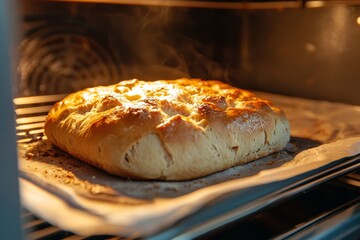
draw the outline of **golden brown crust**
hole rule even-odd
[[[185,180],[202,176],[247,162],[282,149],[289,140],[289,124],[282,111],[275,107],[268,101],[260,99],[250,92],[232,87],[219,81],[204,81],[193,79],[180,79],[148,82],[136,80],[123,81],[112,86],[90,88],[70,95],[55,105],[49,113],[45,126],[45,132],[49,140],[55,145],[84,161],[117,175],[141,179]]]

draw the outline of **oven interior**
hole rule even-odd
[[[16,70],[12,81],[16,122],[16,135],[18,142],[39,141],[43,136],[43,123],[52,105],[69,93],[92,86],[106,85],[133,78],[148,80],[188,77],[206,79],[217,79],[242,88],[310,99],[323,100],[359,105],[360,73],[356,64],[360,53],[358,42],[360,35],[360,2],[354,1],[248,1],[244,2],[230,1],[158,1],[146,4],[141,1],[118,1],[22,1],[15,12],[20,16],[17,22],[20,34],[16,50],[20,53],[14,64]],[[305,238],[317,234],[325,239],[330,236],[339,236],[347,231],[347,239],[356,238],[360,231],[358,224],[360,217],[360,189],[359,156],[349,164],[315,174],[305,181],[281,193],[258,208],[252,206],[251,211],[244,216],[242,208],[237,216],[236,194],[227,198],[227,208],[223,202],[214,202],[196,215],[180,221],[173,227],[152,237],[156,239],[165,239],[176,236],[183,239],[217,239],[237,235],[262,239],[269,238]],[[25,238],[30,239],[121,239],[115,236],[93,236],[84,238],[56,227],[35,216],[25,209],[21,209],[21,220]],[[188,230],[196,222],[198,229]],[[212,219],[210,223],[203,219]]]
[[[360,74],[356,67],[356,60],[360,53],[360,49],[356,41],[360,36],[360,26],[358,22],[360,7],[356,5],[336,4],[321,8],[299,7],[286,8],[286,3],[270,5],[261,1],[246,5],[229,2],[214,6],[209,2],[202,2],[200,7],[159,6],[65,2],[23,1],[21,15],[21,25],[22,38],[19,45],[20,57],[18,65],[18,76],[14,93],[15,97],[67,93],[87,87],[118,82],[119,80],[136,78],[145,80],[160,79],[171,79],[186,77],[221,80],[243,88],[307,98],[359,104],[360,100],[355,91],[360,87],[358,79]]]

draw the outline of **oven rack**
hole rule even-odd
[[[219,200],[218,202],[213,202],[205,208],[201,210],[195,215],[189,217],[170,229],[152,238],[153,239],[193,239],[200,238],[208,233],[225,227],[237,221],[248,217],[259,212],[265,211],[277,205],[281,204],[313,189],[319,188],[325,183],[343,176],[347,177],[347,174],[352,173],[352,176],[356,175],[359,180],[360,168],[360,154],[345,162],[332,167],[323,169],[317,172],[313,171],[302,176],[279,183],[272,183],[261,186],[255,189],[250,189],[247,194],[254,198],[248,201],[241,199],[245,194],[236,192]],[[309,227],[323,220],[320,216],[306,223],[300,222],[300,225],[282,234],[283,237],[279,236],[279,239],[287,239],[297,234]],[[360,193],[359,182],[357,184],[355,196],[350,205],[357,205],[356,209],[358,216],[360,213]],[[324,214],[323,218],[329,217],[336,213],[339,209],[345,209],[350,206],[341,206],[330,210]],[[360,225],[357,230],[360,234]],[[360,219],[356,218],[355,223]],[[233,206],[229,209],[228,205]],[[236,202],[236,204],[231,203]]]

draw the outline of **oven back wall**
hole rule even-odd
[[[62,93],[75,91],[85,87],[116,82],[122,79],[136,78],[143,79],[169,79],[181,77],[191,77],[207,79],[219,79],[239,87],[301,97],[342,102],[360,105],[360,98],[357,92],[360,87],[360,72],[357,62],[360,57],[360,26],[357,22],[360,12],[360,7],[347,6],[307,9],[238,10],[135,6],[100,4],[49,3],[25,1],[24,6],[24,38],[50,35],[43,32],[37,35],[33,30],[42,26],[63,23],[67,26],[77,25],[65,31],[61,28],[59,39],[68,39],[70,30],[72,42],[81,43],[81,49],[67,51],[65,55],[59,53],[70,48],[66,45],[55,53],[48,53],[52,57],[40,56],[41,64],[34,64],[33,75],[27,67],[24,75],[20,72],[17,86],[30,89],[15,89],[16,96]],[[92,55],[99,56],[99,61],[88,62]],[[81,60],[76,61],[68,55],[73,54]],[[74,38],[73,33],[82,35]],[[26,60],[34,62],[32,57]],[[43,67],[35,69],[38,65]]]
[[[241,61],[239,67],[246,66],[241,72],[235,71],[235,75],[240,74],[247,87],[255,89],[308,98],[345,102],[360,105],[360,97],[358,93],[360,87],[360,70],[359,66],[360,54],[360,20],[360,7],[338,6],[336,7],[309,9],[289,9],[282,11],[262,11],[249,13],[247,18],[249,22],[248,58]]]

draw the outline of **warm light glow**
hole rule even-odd
[[[356,21],[359,26],[360,24],[360,17],[358,17]]]
[[[322,7],[325,5],[324,1],[310,1],[306,3],[307,5],[305,6],[313,8]]]
[[[311,52],[311,53],[316,51],[316,46],[315,45],[310,43],[306,43],[305,45],[305,49],[309,52]]]

